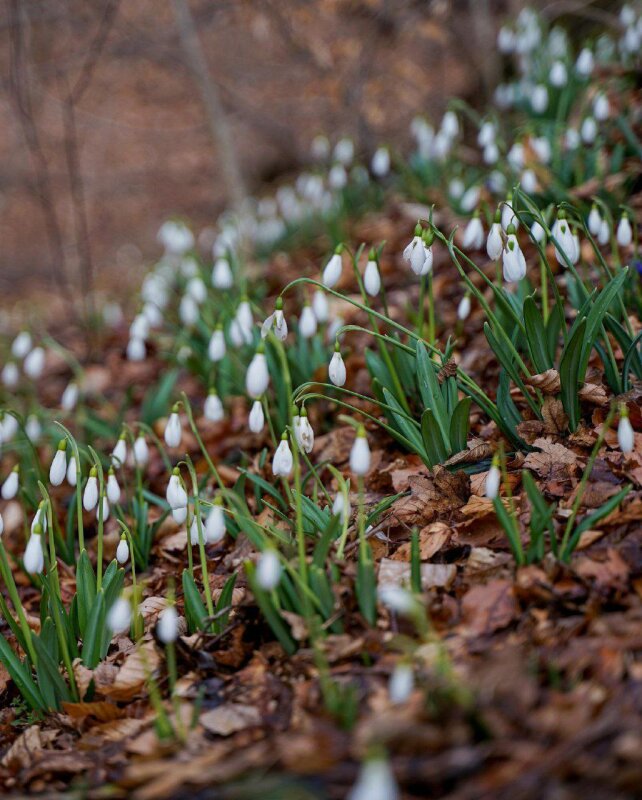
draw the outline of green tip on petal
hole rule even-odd
[[[32,533],[34,535],[41,535],[43,531],[42,532],[42,527],[40,523],[36,523],[33,528]]]
[[[92,466],[89,473],[89,477],[91,477],[95,478],[97,475],[97,468],[94,466]]]
[[[67,439],[65,438],[66,439],[62,439],[59,441],[57,449],[61,451],[66,451],[67,447]]]
[[[366,433],[365,428],[363,424],[360,424],[357,430],[357,434],[356,434],[358,438],[364,438],[366,437]]]
[[[178,467],[174,467],[172,471],[172,475],[179,476],[180,476],[180,470]]]
[[[414,230],[414,235],[417,236],[421,236],[422,234],[422,230],[423,230],[420,222],[417,222],[417,223]]]
[[[343,243],[339,243],[335,248],[334,253],[337,255],[341,255],[343,251],[344,247]]]
[[[278,310],[282,310],[283,308],[283,300],[282,296],[278,296],[276,300],[275,305],[275,309]]]
[[[514,235],[516,234],[516,230],[514,224],[509,224],[506,231],[507,235]]]
[[[281,441],[287,441],[288,437],[288,435],[286,431],[284,431],[281,436]]]

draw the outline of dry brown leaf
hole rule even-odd
[[[63,702],[62,706],[65,713],[74,719],[83,719],[87,717],[93,717],[102,722],[108,722],[118,719],[124,715],[125,711],[112,703],[104,701],[97,701],[93,702],[82,702],[78,703],[68,702]]]
[[[202,713],[198,721],[204,728],[211,733],[223,736],[228,736],[241,730],[261,724],[261,719],[259,711],[256,707],[237,703],[230,703]]]
[[[410,563],[406,563],[396,560],[385,558],[380,561],[378,576],[378,586],[406,586],[410,584],[411,567]],[[457,569],[454,564],[421,564],[422,589],[437,587],[449,588],[455,580]]]
[[[579,392],[579,397],[581,401],[598,406],[603,406],[609,403],[609,398],[605,388],[602,385],[590,383],[585,383],[581,388]]]
[[[464,630],[465,635],[476,636],[487,635],[507,626],[518,616],[519,608],[514,593],[512,581],[499,579],[495,579],[483,585],[477,585],[467,592],[462,601],[462,607]]]
[[[577,455],[563,445],[544,438],[539,438],[532,443],[535,447],[539,448],[539,452],[532,452],[527,455],[524,464],[524,468],[529,469],[546,479],[566,479],[577,471]]]
[[[12,769],[20,768],[24,769],[31,765],[38,754],[42,751],[43,747],[40,728],[38,725],[32,725],[21,733],[5,754],[0,762],[2,766]]]
[[[103,695],[117,700],[124,701],[130,700],[143,689],[148,677],[155,672],[161,660],[153,641],[148,641],[138,645],[126,658],[123,664],[114,676],[112,683],[100,685],[100,690]]]
[[[556,369],[549,369],[542,373],[536,374],[524,379],[524,383],[537,389],[548,395],[558,395],[561,389],[561,384],[559,374]]]
[[[562,403],[560,399],[549,395],[545,397],[542,406],[542,414],[547,433],[560,434],[567,430],[569,420]]]

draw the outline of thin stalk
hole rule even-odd
[[[185,461],[192,480],[192,487],[194,498],[194,511],[197,525],[202,576],[207,608],[209,616],[214,616],[214,609],[209,579],[206,554],[205,549],[201,514],[200,510],[199,489],[196,472],[190,456],[186,455]],[[188,525],[188,551],[191,550],[190,527]]]

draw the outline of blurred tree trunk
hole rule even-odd
[[[183,50],[189,66],[199,87],[208,123],[221,165],[229,202],[238,210],[247,196],[238,158],[229,124],[221,102],[217,86],[212,79],[189,5],[187,0],[172,0],[178,32]]]
[[[491,12],[489,0],[469,0],[470,16],[473,25],[476,48],[476,55],[475,62],[478,69],[486,98],[491,98],[499,72],[499,58],[495,40],[495,23]]]

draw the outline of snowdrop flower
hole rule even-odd
[[[77,482],[77,466],[75,458],[73,454],[69,461],[66,475],[67,481],[70,486],[75,487]]]
[[[207,420],[214,422],[220,422],[224,417],[224,410],[222,402],[215,389],[211,388],[204,404],[204,415]]]
[[[327,297],[324,291],[320,289],[316,289],[313,295],[312,302],[312,309],[318,322],[322,324],[328,321],[329,317],[329,306]]]
[[[129,548],[126,535],[127,534],[123,533],[119,542],[116,552],[116,559],[119,564],[124,564],[128,561],[129,557]]]
[[[422,236],[421,245],[413,249],[412,256],[410,260],[410,266],[414,273],[420,277],[427,275],[432,271],[433,261],[432,241],[433,237],[432,233],[425,231]]]
[[[342,164],[348,165],[352,162],[354,155],[354,144],[350,138],[344,137],[338,141],[334,149],[333,158]]]
[[[340,516],[343,522],[346,523],[350,517],[351,509],[350,503],[344,496],[343,491],[338,491],[335,497],[332,508],[332,514],[335,516]]]
[[[441,130],[447,138],[452,139],[456,137],[459,133],[459,124],[457,116],[451,109],[444,114],[441,125]]]
[[[260,398],[267,390],[269,383],[269,375],[267,361],[262,343],[260,343],[248,367],[246,374],[246,389],[247,393],[251,398],[256,399]]]
[[[362,766],[356,783],[348,795],[347,800],[399,800],[400,794],[398,787],[388,761],[383,758],[376,758],[365,761]]]
[[[121,596],[114,602],[107,615],[107,627],[115,634],[120,634],[129,630],[131,623],[131,606],[128,600]]]
[[[278,476],[287,477],[291,473],[293,465],[293,457],[288,443],[287,432],[282,434],[281,440],[277,448],[273,460],[272,467],[273,475]]]
[[[349,462],[352,473],[357,476],[363,476],[367,474],[370,468],[371,459],[371,455],[366,435],[365,428],[361,425],[358,429],[350,454]]]
[[[157,305],[150,302],[144,304],[141,314],[141,316],[148,321],[148,327],[161,327],[163,323],[163,314]]]
[[[507,159],[512,169],[516,172],[523,168],[525,161],[525,152],[524,145],[520,142],[515,142],[507,153]]]
[[[170,604],[160,612],[157,624],[156,630],[159,640],[164,644],[170,644],[176,641],[178,634],[178,614],[174,605]]]
[[[514,226],[515,230],[517,230],[519,226],[519,221],[513,209],[513,198],[511,193],[501,207],[501,222],[502,228],[505,232],[511,224]]]
[[[326,159],[329,155],[330,151],[330,142],[326,136],[320,134],[315,136],[311,145],[311,153],[313,157],[318,160]]]
[[[19,488],[19,465],[16,465],[2,484],[1,495],[4,500],[11,500],[16,496]]]
[[[40,438],[42,431],[40,423],[37,417],[33,414],[27,418],[25,429],[26,433],[28,437],[32,442],[36,442]]]
[[[484,239],[484,235],[483,226],[478,212],[476,212],[470,220],[465,228],[462,243],[464,249],[471,249],[478,250],[483,247]]]
[[[534,171],[531,168],[524,170],[521,176],[520,181],[522,189],[528,194],[536,193],[537,187],[537,178]]]
[[[628,410],[625,405],[622,405],[620,409],[620,416],[617,433],[619,446],[623,454],[628,454],[632,452],[634,448],[634,431],[629,419]]]
[[[146,352],[145,341],[141,338],[137,337],[133,337],[129,339],[126,351],[127,360],[133,362],[139,362],[145,360]]]
[[[605,121],[610,116],[610,105],[607,96],[603,93],[598,93],[593,102],[593,115],[597,121]]]
[[[184,506],[172,510],[171,514],[173,519],[176,524],[180,526],[185,522],[187,518],[188,510],[186,506]]]
[[[42,529],[40,525],[36,523],[27,544],[23,559],[24,568],[30,574],[39,574],[43,572],[44,568],[44,555],[41,537]]]
[[[572,265],[576,264],[579,259],[580,254],[579,243],[577,239],[573,234],[566,218],[565,212],[561,211],[553,225],[551,232],[556,241],[555,248],[555,253],[558,263],[563,266],[567,266],[567,259]]]
[[[66,386],[61,399],[61,408],[66,411],[70,411],[74,409],[78,400],[79,392],[77,385],[73,382],[71,382]]]
[[[205,522],[204,533],[205,541],[210,544],[217,544],[224,538],[226,531],[225,521],[221,498],[216,498],[209,512]]]
[[[140,433],[135,440],[133,448],[134,461],[139,466],[145,466],[149,460],[149,449],[144,435]]]
[[[333,165],[328,174],[328,184],[332,190],[341,190],[347,183],[347,174],[345,168],[341,163]]]
[[[199,526],[199,522],[197,516],[192,516],[191,521],[189,527],[189,544],[192,546],[196,546],[200,544]],[[204,538],[204,530],[203,532],[203,540]],[[202,527],[202,520],[201,525]]]
[[[372,173],[376,176],[381,178],[386,176],[390,170],[390,154],[387,148],[382,146],[377,149],[372,157],[371,166]]]
[[[494,261],[498,260],[501,255],[503,250],[502,227],[500,220],[501,218],[501,212],[498,210],[495,215],[494,221],[490,228],[486,243],[486,249],[489,258]]]
[[[477,142],[480,147],[484,148],[494,143],[496,138],[496,131],[495,124],[491,121],[484,121],[481,126],[477,138]]]
[[[483,155],[483,159],[485,164],[490,165],[496,164],[499,159],[499,149],[496,143],[492,142],[484,148]]]
[[[405,662],[401,662],[396,665],[394,670],[390,677],[388,688],[389,697],[391,703],[397,705],[405,703],[412,693],[414,686],[414,672],[411,664]]]
[[[198,321],[200,312],[199,311],[199,306],[190,295],[184,295],[179,305],[179,316],[181,321],[185,326],[190,327],[194,326]]]
[[[622,216],[618,225],[616,235],[618,245],[624,248],[630,246],[633,240],[633,234],[631,224],[627,213],[625,212]]]
[[[180,446],[182,435],[182,427],[178,412],[179,406],[175,404],[170,415],[165,428],[164,437],[166,443],[169,448],[176,448]]]
[[[416,274],[420,274],[426,259],[425,250],[422,234],[422,226],[417,222],[412,240],[405,248],[403,252],[403,256],[404,260],[408,261],[412,269]]]
[[[265,339],[271,329],[279,341],[285,341],[288,334],[288,329],[286,320],[284,316],[283,307],[283,301],[282,297],[278,297],[275,304],[275,311],[270,315],[266,319],[262,325],[261,330],[261,337]]]
[[[454,200],[460,200],[465,190],[465,185],[462,179],[456,177],[451,179],[448,185],[448,192],[450,196]],[[419,222],[417,226],[419,228]],[[418,232],[415,230],[415,234]]]
[[[594,57],[592,51],[588,48],[583,48],[580,53],[576,61],[575,68],[578,74],[583,77],[588,77],[592,73],[594,66]]]
[[[610,241],[611,231],[610,225],[607,219],[601,219],[600,224],[599,230],[597,235],[598,243],[603,246],[607,245]]]
[[[200,277],[197,276],[190,279],[186,287],[186,293],[189,294],[198,305],[204,302],[207,296],[207,289],[204,282]]]
[[[102,521],[105,522],[109,518],[110,514],[110,508],[108,500],[106,496],[102,496],[102,503],[98,507],[96,511],[96,518],[99,519],[100,514],[100,510],[102,507]]]
[[[525,277],[526,273],[526,264],[524,256],[519,245],[512,225],[508,227],[506,245],[503,252],[502,260],[504,280],[508,283],[517,282]]]
[[[299,331],[302,337],[306,339],[312,338],[317,333],[317,319],[310,305],[306,304],[303,308],[299,322]]]
[[[501,474],[499,466],[499,459],[494,456],[491,465],[486,477],[485,486],[485,494],[487,498],[493,500],[498,496],[501,479]]]
[[[241,328],[246,334],[249,333],[249,341],[251,341],[252,336],[251,335],[254,324],[250,302],[246,295],[241,299],[236,312],[236,318]],[[246,342],[248,339],[246,335]]]
[[[307,411],[303,406],[298,419],[298,424],[293,426],[297,442],[305,453],[309,453],[312,451],[314,444],[314,432],[308,418]]]
[[[534,111],[540,114],[545,112],[548,107],[549,99],[548,90],[545,85],[536,85],[531,94],[531,105]]]
[[[335,386],[342,387],[346,381],[346,368],[341,355],[338,340],[335,344],[335,351],[331,359],[328,370],[329,379]]]
[[[274,590],[280,581],[281,571],[281,564],[276,551],[270,548],[263,551],[260,556],[257,564],[256,573],[256,578],[258,586],[265,591],[270,591]]]
[[[17,359],[21,359],[25,358],[32,348],[32,337],[28,331],[21,331],[15,338],[12,343],[11,350],[12,355]]]
[[[597,123],[593,117],[586,117],[581,126],[580,133],[582,141],[586,144],[591,144],[595,141],[597,134]]]
[[[560,88],[566,85],[568,79],[567,70],[565,64],[560,61],[555,61],[552,66],[549,75],[550,84],[557,88]]]
[[[480,188],[474,185],[467,189],[461,198],[460,203],[461,208],[464,213],[470,213],[478,204],[480,196]]]
[[[375,253],[371,249],[364,273],[363,278],[364,287],[368,295],[373,297],[379,294],[381,287],[381,279]]]
[[[566,131],[564,137],[564,143],[565,147],[569,150],[576,150],[580,146],[581,140],[580,135],[576,129],[570,126]]]
[[[411,592],[404,588],[394,585],[384,585],[379,588],[378,593],[379,599],[383,605],[393,612],[404,615],[411,615],[417,612],[419,606],[417,601],[414,597]]]
[[[530,231],[531,236],[534,241],[539,243],[543,243],[546,238],[546,232],[544,228],[538,220],[534,220],[531,226]]]
[[[4,366],[2,372],[2,383],[8,388],[13,388],[19,383],[19,371],[15,362],[9,361]]]
[[[257,434],[263,430],[265,420],[263,408],[260,400],[256,399],[253,403],[248,420],[248,426],[251,432]]]
[[[187,494],[181,480],[179,468],[175,467],[169,480],[166,492],[166,500],[172,509],[186,508],[188,501]]]
[[[98,502],[98,491],[97,472],[96,467],[92,467],[90,473],[83,495],[83,506],[86,511],[90,511],[94,509]]]
[[[16,418],[11,414],[6,413],[0,420],[1,424],[0,439],[2,441],[9,442],[17,434],[19,426]]]
[[[106,493],[108,501],[113,505],[120,503],[121,490],[114,472],[113,467],[109,469],[109,470],[106,488]]]
[[[123,431],[120,435],[111,455],[111,462],[113,467],[118,468],[125,464],[127,457],[127,448],[126,435]]]
[[[530,145],[540,162],[546,164],[550,162],[552,155],[552,149],[549,140],[543,136],[533,137],[530,140]]]
[[[226,344],[222,325],[218,324],[212,334],[208,346],[208,357],[212,362],[216,363],[224,358],[226,351]]]
[[[597,205],[594,203],[592,206],[588,216],[587,222],[587,226],[590,232],[594,237],[599,234],[600,228],[602,222],[602,218],[598,209]]]
[[[228,259],[223,257],[218,257],[214,263],[211,276],[211,279],[213,287],[220,290],[227,290],[233,287],[234,280],[233,275]]]
[[[45,357],[45,350],[41,347],[36,347],[27,355],[24,361],[23,367],[26,375],[33,380],[39,379],[44,369]]]
[[[497,40],[497,45],[500,52],[504,54],[510,54],[515,49],[516,37],[515,33],[509,28],[504,26],[499,29]],[[352,797],[351,800],[355,800]]]
[[[463,321],[467,319],[470,314],[471,308],[471,302],[470,297],[468,293],[466,293],[459,302],[457,310],[457,316],[459,320]]]
[[[333,254],[328,261],[323,271],[322,278],[322,283],[328,288],[332,288],[338,283],[341,276],[342,268],[342,258],[343,244],[338,244]]]
[[[50,468],[49,478],[52,485],[57,486],[61,485],[65,478],[67,467],[66,455],[67,441],[66,439],[61,439],[58,445],[58,447]]]
[[[33,534],[38,525],[42,532],[46,532],[47,528],[47,517],[45,509],[45,502],[41,501],[31,524],[30,532]]]

